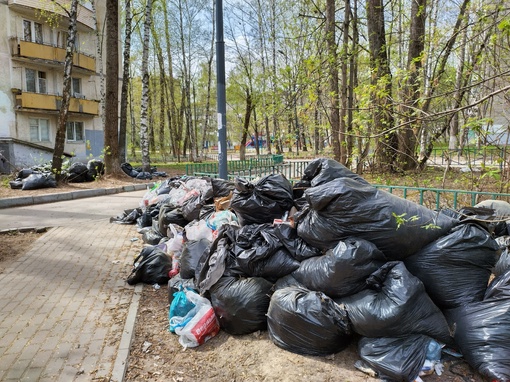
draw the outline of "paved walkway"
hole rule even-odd
[[[123,380],[141,289],[140,284],[135,288],[126,284],[125,280],[131,268],[133,259],[139,252],[139,244],[130,240],[138,236],[135,226],[110,223],[108,217],[74,224],[67,224],[52,228],[35,242],[29,251],[8,265],[0,276],[0,381],[106,381],[119,382]],[[123,211],[111,211],[109,216],[116,216]],[[46,208],[51,208],[51,204],[45,204]]]

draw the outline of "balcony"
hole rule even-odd
[[[19,92],[16,95],[16,110],[34,110],[59,112],[62,98],[61,96],[46,94],[23,92]],[[99,115],[99,101],[74,98],[72,97],[70,101],[69,112],[72,113],[86,114],[91,116],[95,116]]]
[[[11,9],[15,10],[23,14],[35,15],[40,13],[40,10],[42,10],[55,13],[65,17],[66,13],[62,11],[63,10],[49,1],[33,0],[8,0],[7,3]],[[85,27],[95,30],[94,16],[92,10],[82,5],[78,5],[77,21]]]
[[[20,40],[13,38],[14,45],[12,48],[13,56],[22,57],[37,60],[42,60],[49,63],[63,63],[65,59],[66,50],[55,46]],[[73,59],[73,65],[77,68],[81,68],[94,73],[96,69],[96,62],[95,58],[81,53],[75,52]]]

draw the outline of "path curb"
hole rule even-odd
[[[84,198],[97,196],[108,195],[117,193],[142,190],[153,186],[153,183],[146,183],[142,184],[137,184],[122,186],[123,187],[108,188],[90,189],[67,192],[34,196],[17,197],[11,198],[0,199],[0,209],[47,203]]]

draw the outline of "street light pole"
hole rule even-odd
[[[225,55],[223,29],[223,4],[222,0],[216,0],[216,52],[217,86],[217,112],[218,134],[218,147],[219,177],[226,180],[228,179],[227,160],[226,129],[226,106]]]

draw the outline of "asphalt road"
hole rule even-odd
[[[65,226],[81,224],[85,222],[105,220],[121,215],[125,209],[130,209],[137,208],[146,190],[124,192],[115,194],[70,200],[19,207],[6,208],[0,209],[0,231],[5,230],[29,228],[44,228]]]

